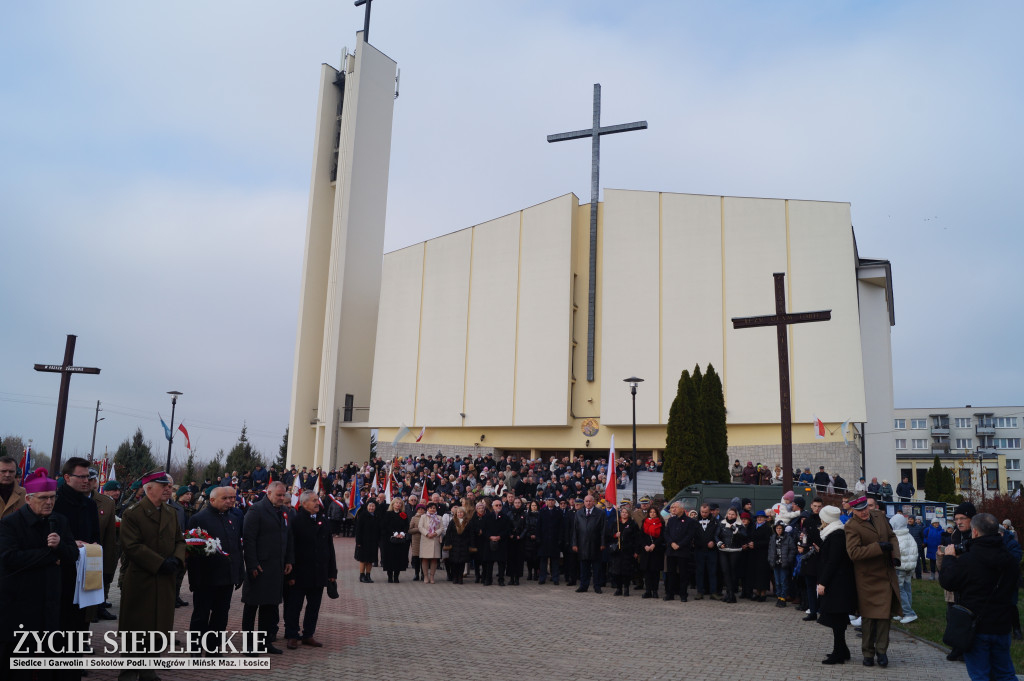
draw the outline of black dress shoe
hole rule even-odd
[[[816,621],[817,619],[817,615],[816,613],[812,613],[802,618],[803,621]]]
[[[595,586],[594,589],[594,593],[599,594],[603,593],[601,587],[597,586]]]
[[[883,653],[879,653],[881,654],[877,654],[877,662],[880,667],[887,667],[889,662],[888,659],[887,654]]]
[[[102,607],[97,610],[97,616],[99,619],[111,621],[119,618],[108,611],[106,607]]]
[[[867,667],[871,667],[875,665],[874,658],[870,657],[864,657],[863,660],[863,665]]]
[[[842,664],[845,662],[845,658],[841,655],[831,654],[822,660],[822,664],[827,665],[831,665]]]
[[[574,591],[577,593],[582,593],[587,591],[587,587],[585,587],[581,585]]]
[[[112,607],[113,607],[112,603],[105,601],[99,606],[102,608],[108,609]]]
[[[189,605],[190,604],[179,597],[176,597],[175,607],[184,607]]]
[[[283,651],[275,646],[268,644],[267,647],[267,652],[270,654],[274,654],[278,655],[283,654]]]

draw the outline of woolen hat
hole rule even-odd
[[[175,497],[179,498],[185,494],[191,492],[190,488],[186,485],[182,485],[176,490]]]
[[[791,503],[794,498],[795,494],[792,490],[785,493],[782,498],[785,503]]]
[[[840,517],[840,509],[834,506],[830,505],[822,508],[819,512],[819,517],[823,525],[824,524],[829,524],[838,521]]]
[[[121,486],[119,482],[115,480],[111,480],[104,484],[103,491],[121,490]]]
[[[977,513],[975,506],[969,502],[963,502],[954,508],[954,517],[957,515],[964,515],[969,518],[973,518]]]

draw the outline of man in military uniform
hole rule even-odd
[[[109,587],[117,567],[117,550],[116,517],[114,502],[110,497],[98,493],[98,473],[95,468],[89,468],[90,497],[96,505],[98,513],[99,529],[99,542],[103,550],[104,596],[108,597]],[[97,609],[92,621],[96,623],[99,619],[108,620],[116,620],[116,616],[109,612],[108,607],[105,603]]]
[[[170,484],[168,477],[164,471],[155,471],[140,478],[144,497],[123,514],[121,526],[122,550],[126,560],[122,576],[121,605],[118,623],[119,632],[126,633],[135,632],[171,632],[174,627],[175,589],[175,575],[185,561],[186,547],[176,513],[163,502],[165,490]],[[119,681],[136,678],[142,680],[158,678],[154,670],[124,670],[119,675]]]
[[[26,492],[17,482],[18,465],[13,458],[5,456],[0,458],[0,518],[6,517],[13,514],[26,503]]]

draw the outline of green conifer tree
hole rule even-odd
[[[677,394],[670,408],[667,426],[666,444],[663,456],[663,487],[666,500],[670,499],[676,495],[682,487],[682,396],[684,382],[690,382],[689,371],[683,370],[677,386]]]
[[[709,363],[701,384],[701,404],[704,420],[706,442],[708,451],[708,467],[706,479],[716,480],[722,484],[731,481],[728,455],[728,443],[726,415],[722,382],[713,366]]]

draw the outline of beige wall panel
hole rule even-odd
[[[515,371],[515,351],[519,248],[520,213],[515,213],[474,227],[466,367],[465,426],[508,426],[512,424]]]
[[[778,423],[780,418],[778,392],[778,357],[775,327],[733,330],[730,318],[771,314],[775,311],[773,273],[787,270],[785,201],[779,200],[725,197],[724,202],[724,253],[726,340],[725,382],[729,423]]]
[[[423,310],[420,333],[420,354],[418,372],[417,407],[414,426],[460,426],[463,404],[472,229],[467,229],[429,241],[426,246],[423,283]]]
[[[703,372],[710,362],[721,377],[723,369],[721,222],[721,197],[673,194],[662,194],[662,372],[660,410],[661,423],[667,423],[669,410],[676,395],[679,377],[684,369],[691,369],[699,363]]]
[[[796,324],[790,329],[793,393],[793,421],[807,423],[816,416],[827,422],[864,421],[866,417],[856,270],[849,204],[803,201],[789,201],[790,274],[790,311],[832,310],[830,322]]]
[[[424,244],[420,243],[386,255],[383,261],[382,282],[373,371],[373,390],[371,396],[369,421],[372,426],[398,426],[404,424],[412,426],[414,417],[418,335],[420,312]]]
[[[515,425],[565,425],[569,419],[570,362],[571,347],[572,217],[575,201],[571,194],[523,210],[521,242],[515,397]]]
[[[659,333],[659,193],[653,192],[606,190],[602,226],[602,256],[603,276],[601,294],[598,304],[602,310],[600,330],[602,344],[601,363],[601,421],[606,425],[632,423],[632,400],[628,387],[621,379],[634,376],[646,379],[637,392],[636,407],[637,422],[643,424],[658,423]]]

